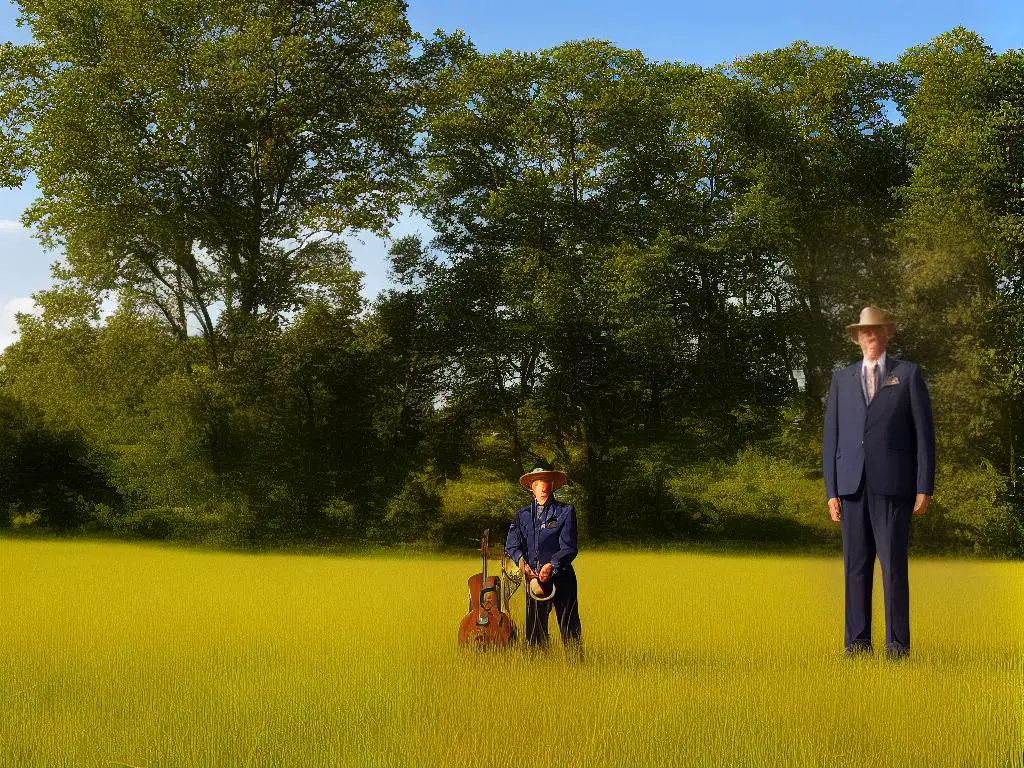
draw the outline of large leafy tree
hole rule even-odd
[[[425,113],[427,136],[422,148],[425,176],[421,206],[438,235],[431,249],[419,249],[421,272],[435,312],[449,332],[455,398],[494,415],[509,438],[515,471],[530,453],[554,452],[572,465],[582,483],[592,532],[599,535],[605,518],[609,453],[624,428],[634,425],[635,401],[661,403],[668,371],[658,349],[636,356],[672,319],[655,317],[641,329],[623,309],[629,298],[645,291],[635,280],[667,278],[665,270],[636,268],[628,285],[616,277],[618,262],[639,261],[668,225],[686,227],[696,203],[689,148],[673,134],[675,98],[700,74],[695,68],[654,65],[638,53],[586,40],[543,51],[480,56],[469,48],[438,76]],[[668,302],[651,301],[646,311],[669,312]],[[621,343],[629,336],[631,353]]]
[[[597,536],[610,530],[609,506],[637,469],[630,464],[636,446],[665,444],[651,454],[694,458],[704,452],[727,454],[749,436],[740,422],[756,423],[759,408],[778,406],[790,380],[773,313],[764,312],[756,284],[775,264],[755,261],[749,226],[736,226],[731,208],[749,162],[734,137],[757,142],[760,115],[748,115],[752,91],[719,73],[671,63],[659,64],[599,41],[583,41],[544,51],[480,56],[469,50],[440,73],[426,110],[427,137],[422,149],[426,178],[420,204],[438,235],[431,250],[416,246],[402,251],[400,264],[420,277],[432,310],[449,330],[455,402],[469,402],[500,424],[509,439],[515,470],[530,452],[555,452],[582,484],[589,531]]]
[[[359,280],[340,235],[351,228],[383,231],[395,215],[413,170],[414,103],[427,55],[413,59],[414,37],[400,0],[344,2],[76,2],[58,5],[28,0],[20,5],[35,42],[2,49],[1,150],[15,176],[34,173],[41,195],[25,216],[47,242],[65,250],[57,288],[37,295],[43,317],[22,319],[22,341],[6,354],[11,390],[87,440],[127,505],[182,504],[215,510],[224,501],[278,535],[317,522],[320,510],[334,497],[368,498],[361,478],[379,457],[377,409],[388,405],[373,389],[383,387],[375,336],[362,334]],[[100,301],[113,293],[120,309],[110,320],[99,322]]]
[[[824,384],[842,350],[837,325],[866,294],[878,301],[892,257],[884,231],[895,211],[889,188],[905,179],[906,165],[899,137],[884,110],[900,82],[894,71],[843,52],[803,44],[738,61],[720,72],[653,62],[601,42],[585,41],[531,54],[468,55],[443,72],[427,108],[426,190],[421,203],[438,235],[434,243],[444,257],[434,263],[463,349],[456,352],[463,381],[475,382],[514,430],[519,410],[532,398],[539,403],[561,454],[577,460],[591,524],[601,528],[616,450],[641,428],[644,440],[687,441],[704,451],[729,450],[753,435],[740,425],[763,423],[795,384],[791,371],[801,369],[806,387],[805,415],[817,421]],[[715,438],[693,441],[704,430]]]
[[[894,66],[875,63],[841,50],[797,43],[788,47],[739,59],[724,70],[752,90],[754,98],[748,102],[747,119],[758,121],[746,135],[734,134],[743,172],[732,203],[735,220],[747,223],[752,250],[760,262],[754,273],[775,278],[763,284],[785,322],[786,343],[804,380],[804,417],[810,424],[820,421],[821,403],[835,362],[845,357],[843,325],[859,305],[888,302],[897,292],[893,277],[894,253],[886,229],[898,211],[890,189],[904,182],[909,170],[900,132],[893,124],[886,107],[905,87]]]
[[[912,330],[920,355],[932,367],[940,438],[955,493],[955,472],[985,467],[1006,481],[1009,498],[1020,500],[1019,455],[1024,416],[1021,409],[1024,338],[1024,225],[1024,59],[1017,50],[998,55],[977,35],[959,27],[905,53],[902,62],[916,87],[904,105],[907,131],[916,156],[913,176],[902,192],[905,207],[897,232],[903,256]],[[975,536],[986,536],[985,529],[1003,526],[1002,520],[967,520]]]
[[[345,294],[348,253],[334,236],[350,227],[381,230],[395,214],[411,167],[413,42],[401,0],[229,2],[126,2],[118,0],[56,4],[25,0],[20,6],[36,42],[4,50],[9,92],[22,97],[7,104],[5,151],[36,176],[41,196],[25,215],[49,243],[65,246],[69,275],[100,289],[131,290],[141,295],[180,339],[198,326],[215,358],[221,341],[255,322],[276,323],[303,306],[309,298]]]

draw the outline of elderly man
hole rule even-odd
[[[505,551],[509,558],[518,565],[526,580],[526,640],[532,646],[546,646],[548,642],[548,621],[553,602],[561,637],[567,649],[580,658],[581,627],[577,596],[577,582],[572,563],[577,554],[577,523],[575,508],[552,497],[552,492],[566,484],[567,476],[542,460],[529,472],[521,476],[519,483],[533,494],[531,502],[517,511],[507,537]]]
[[[895,330],[888,313],[871,305],[861,312],[859,322],[846,327],[849,335],[860,347],[864,359],[833,374],[825,418],[823,442],[823,469],[831,520],[842,527],[845,576],[845,644],[847,656],[872,651],[871,624],[872,581],[876,554],[881,562],[884,590],[887,657],[896,659],[907,656],[910,648],[908,549],[911,515],[924,515],[933,492],[935,465],[933,420],[928,392],[918,366],[886,356],[886,347]]]

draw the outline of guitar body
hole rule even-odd
[[[501,610],[500,579],[494,576],[487,577],[487,538],[489,531],[485,531],[481,544],[483,559],[482,572],[473,575],[468,581],[469,595],[469,608],[467,614],[461,619],[458,635],[459,644],[479,648],[507,646],[514,642],[516,634],[514,625],[509,615]]]

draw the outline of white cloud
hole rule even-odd
[[[0,234],[16,233],[17,234],[28,234],[25,229],[19,221],[8,219],[0,219]]]
[[[38,311],[34,300],[30,297],[18,297],[6,302],[0,312],[0,352],[17,340],[17,324],[15,315],[19,313],[33,313]]]

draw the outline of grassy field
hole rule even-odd
[[[839,559],[675,554],[583,553],[578,562],[586,660],[581,666],[565,662],[557,640],[548,655],[462,653],[455,648],[456,628],[467,603],[466,580],[479,561],[448,559],[252,556],[103,543],[0,540],[0,765],[5,766],[567,766],[1020,766],[1024,603],[1024,564],[921,560],[911,564],[913,659],[895,666],[878,657],[847,661],[842,656],[842,568]],[[884,638],[880,594],[876,594],[876,648]],[[513,611],[522,616],[521,592]]]

